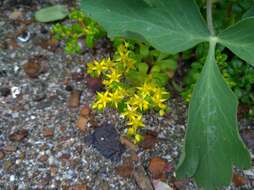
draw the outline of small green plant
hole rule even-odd
[[[163,54],[141,43],[139,45],[130,41],[125,41],[118,39],[114,41],[116,49],[113,59],[108,58],[98,61],[96,60],[91,63],[87,64],[87,73],[94,77],[99,77],[103,79],[103,83],[105,86],[105,92],[97,92],[97,97],[92,107],[101,111],[106,107],[110,107],[118,110],[124,118],[126,118],[130,127],[128,128],[127,135],[136,143],[140,142],[143,139],[139,129],[143,128],[144,124],[142,120],[142,115],[151,109],[157,110],[162,117],[168,109],[166,102],[169,97],[169,93],[163,88],[167,83],[169,78],[167,73],[174,70],[176,67],[176,63],[175,58],[167,54]]]
[[[78,10],[72,10],[68,16],[69,23],[68,24],[62,23],[58,23],[52,26],[52,32],[56,40],[63,40],[65,43],[65,52],[69,53],[70,54],[76,53],[80,53],[82,44],[86,44],[85,45],[90,48],[93,47],[96,40],[105,35],[105,33],[98,24],[91,19],[87,17],[84,13]]]
[[[241,139],[238,131],[236,114],[237,110],[237,99],[225,81],[215,60],[218,44],[228,48],[237,56],[250,64],[254,65],[254,37],[253,33],[254,27],[254,19],[253,14],[249,14],[245,18],[230,23],[234,24],[225,29],[214,29],[212,13],[212,0],[206,0],[207,27],[199,10],[199,8],[194,0],[113,0],[81,0],[81,7],[87,15],[94,19],[106,30],[111,38],[122,36],[128,38],[149,42],[154,47],[162,52],[171,53],[178,53],[184,51],[204,42],[208,44],[208,54],[198,80],[193,91],[188,112],[188,126],[185,138],[183,152],[177,168],[177,178],[184,178],[191,177],[196,181],[197,185],[207,190],[213,190],[227,185],[231,182],[233,165],[237,166],[243,169],[249,168],[251,164],[250,154]]]

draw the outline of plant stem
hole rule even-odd
[[[207,0],[207,20],[208,28],[212,36],[216,35],[215,34],[213,23],[212,10],[212,0]]]

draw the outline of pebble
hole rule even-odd
[[[0,160],[3,160],[5,156],[5,153],[2,151],[0,151]]]
[[[11,175],[9,180],[11,181],[9,182],[14,182],[15,180],[15,175]]]
[[[50,156],[48,160],[49,165],[54,165],[55,163],[56,162],[54,157],[52,156]]]
[[[24,31],[21,35],[16,38],[21,42],[24,43],[29,41],[31,37],[31,33],[27,31]]]
[[[52,129],[48,128],[44,128],[43,131],[43,136],[47,138],[49,137],[53,137],[54,135],[54,131]]]
[[[22,130],[19,130],[9,135],[9,139],[12,141],[15,141],[20,142],[21,141],[27,137],[29,133],[28,134],[28,130],[24,129],[20,129]]]
[[[16,99],[21,93],[21,88],[15,86],[11,88],[11,92],[12,98]]]
[[[8,152],[15,152],[17,150],[17,146],[13,145],[7,145],[3,147],[3,149],[2,147],[3,151]]]
[[[79,90],[72,90],[70,94],[69,101],[68,99],[68,104],[69,108],[74,108],[79,107],[80,103],[80,101],[81,91]]]
[[[11,92],[10,88],[6,87],[2,87],[0,90],[1,96],[6,97],[11,94]]]

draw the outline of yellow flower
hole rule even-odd
[[[137,106],[142,111],[146,111],[149,107],[149,103],[148,101],[143,98],[145,97],[139,96],[135,94],[133,98],[130,99],[130,104],[133,105]]]
[[[127,134],[128,136],[132,136],[136,134],[136,128],[135,127],[132,127],[128,128]]]
[[[132,106],[129,104],[127,104],[127,110],[125,110],[122,114],[123,116],[129,118],[129,119],[134,118],[136,118],[138,114],[137,111],[138,108],[136,106]]]
[[[111,100],[109,96],[109,92],[107,91],[103,93],[97,92],[97,101],[93,104],[92,108],[94,109],[98,108],[100,110],[104,109],[106,107],[107,103],[109,103]]]
[[[132,58],[128,57],[124,63],[124,66],[126,67],[126,71],[127,73],[130,69],[134,68],[136,60]]]
[[[136,138],[134,140],[134,144],[136,144],[142,141],[143,140],[143,136],[139,134],[137,134],[133,137]]]
[[[111,102],[113,103],[116,108],[118,108],[118,104],[124,97],[125,90],[120,87],[113,92],[109,94],[110,98],[111,98]]]
[[[120,82],[121,73],[120,75],[118,72],[118,71],[113,69],[111,73],[110,74],[106,74],[106,76],[108,79],[103,81],[103,84],[108,85],[106,86],[110,86],[113,82]]]
[[[154,87],[155,88],[153,84],[151,83],[146,82],[142,85],[144,86],[138,87],[136,88],[138,89],[140,94],[145,97],[146,96],[150,96],[153,91]]]
[[[107,68],[105,64],[105,60],[103,58],[99,63],[96,59],[93,63],[88,63],[87,66],[88,67],[87,72],[89,74],[96,73],[97,76],[100,76],[103,72],[107,70]]]
[[[162,117],[165,113],[166,106],[165,101],[168,99],[164,98],[163,97],[163,96],[167,96],[170,94],[166,92],[159,88],[158,87],[155,91],[154,95],[152,96],[152,100],[156,107],[158,107],[160,109],[159,113]]]
[[[129,119],[129,123],[127,124],[137,128],[138,127],[143,127],[144,125],[142,120],[142,116],[141,115],[137,115],[134,117],[130,117]]]

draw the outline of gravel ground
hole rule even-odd
[[[76,126],[79,112],[83,105],[89,105],[94,100],[95,94],[82,76],[86,69],[85,64],[94,58],[108,55],[112,52],[99,48],[94,52],[89,51],[80,56],[68,56],[57,46],[50,49],[45,43],[50,39],[49,29],[51,25],[25,22],[32,19],[33,11],[46,4],[62,1],[38,1],[31,4],[27,1],[17,1],[22,3],[11,5],[12,0],[0,2],[0,123],[0,189],[68,189],[77,185],[84,184],[91,189],[105,190],[110,189],[132,190],[139,189],[133,178],[123,178],[118,175],[115,168],[121,163],[112,162],[104,157],[96,150],[85,142],[85,136],[90,134],[95,129],[83,134]],[[145,151],[139,150],[137,164],[143,165],[147,169],[149,161],[152,157],[158,156],[164,159],[174,168],[181,149],[185,128],[186,108],[177,97],[167,102],[173,111],[163,118],[152,112],[145,117],[146,128],[157,132],[159,141],[152,149]],[[94,113],[94,119],[99,127],[107,122],[114,126],[121,134],[125,129],[124,121],[112,109],[102,113]],[[38,59],[42,66],[37,78],[30,78],[24,71],[24,65]],[[68,104],[71,89],[81,90],[80,106],[71,109]],[[251,179],[242,189],[253,189],[250,183],[253,183],[254,173],[253,169],[244,173],[246,178]],[[166,181],[172,186],[173,168],[166,177]],[[183,189],[196,189],[192,183],[186,183]],[[130,156],[130,151],[126,150],[122,157],[125,158]],[[27,42],[23,42],[29,33],[30,35]],[[227,189],[238,189],[232,186]]]

